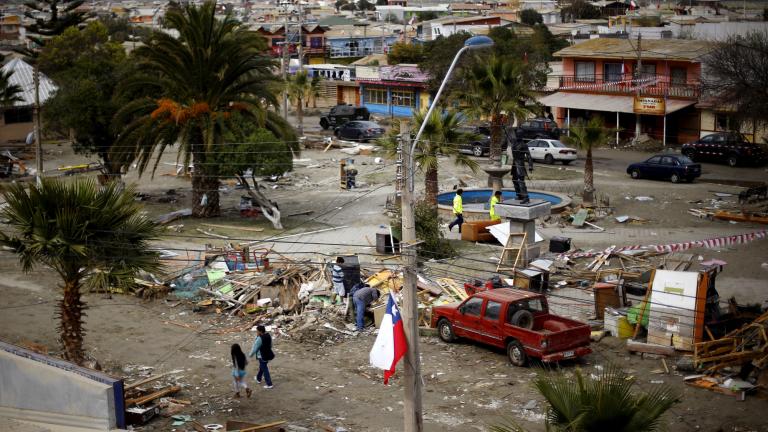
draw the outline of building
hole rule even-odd
[[[12,15],[8,15],[0,18],[0,46],[9,47],[14,47],[21,46],[23,43],[21,19],[19,16]]]
[[[324,64],[327,56],[326,32],[329,30],[328,27],[313,24],[301,26],[301,35],[299,35],[298,25],[289,26],[288,39],[289,44],[288,49],[291,56],[298,55],[298,50],[299,38],[301,40],[303,64]],[[266,39],[270,52],[273,57],[278,57],[282,56],[284,44],[286,40],[285,25],[277,24],[265,25],[257,26],[256,31]]]
[[[400,34],[401,26],[397,25],[387,26],[371,26],[367,24],[363,25],[350,25],[335,26],[325,33],[328,46],[328,55],[330,59],[341,58],[351,58],[362,57],[373,54],[381,54],[386,53],[393,44],[399,40]]]
[[[359,85],[360,104],[368,108],[371,113],[393,117],[409,117],[427,107],[430,102],[430,96],[427,90],[428,75],[423,72],[415,65],[400,64],[388,66],[356,66],[356,78]]]
[[[539,102],[546,106],[552,107],[558,124],[568,126],[579,118],[587,118],[595,115],[603,117],[606,127],[618,128],[617,139],[632,139],[638,131],[666,144],[682,143],[699,137],[700,117],[696,107],[701,97],[701,58],[713,48],[709,42],[671,39],[642,41],[640,51],[636,41],[625,39],[601,38],[589,40],[556,52],[553,56],[562,58],[562,75],[555,93],[539,98]],[[643,65],[638,69],[638,55]]]
[[[34,131],[34,124],[33,120],[35,95],[34,74],[34,68],[20,58],[16,58],[9,62],[0,69],[4,72],[12,71],[9,81],[11,85],[19,85],[22,89],[21,97],[22,101],[14,103],[12,107],[2,109],[2,115],[0,119],[0,143],[26,142],[29,134]],[[47,99],[53,95],[57,88],[50,79],[41,73],[39,77],[39,103],[44,104]]]
[[[422,22],[417,24],[416,33],[418,38],[426,41],[433,40],[441,36],[447,37],[454,34],[462,32],[476,34],[479,30],[485,33],[492,28],[509,24],[510,22],[498,16],[486,16],[460,17],[450,16]]]

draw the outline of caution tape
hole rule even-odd
[[[740,244],[745,244],[768,237],[768,230],[762,230],[753,232],[719,237],[701,240],[695,240],[684,242],[655,245],[635,245],[616,248],[612,250],[613,253],[631,250],[650,250],[658,252],[675,252],[688,250],[694,248],[707,248],[711,249]],[[606,253],[611,252],[611,247],[599,252],[590,251],[567,253],[563,255],[571,258],[592,257]]]

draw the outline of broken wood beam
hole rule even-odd
[[[675,348],[671,346],[660,345],[635,341],[631,340],[627,340],[627,347],[628,351],[632,352],[636,352],[656,354],[670,356],[674,356],[675,352]]]
[[[181,390],[181,386],[170,386],[150,394],[141,397],[128,399],[125,402],[126,406],[139,405],[143,405],[154,400],[167,395],[175,393]]]
[[[161,378],[168,375],[169,371],[164,373],[152,376],[136,382],[129,384],[127,384],[124,388],[125,391],[127,391],[145,384],[152,382]]]

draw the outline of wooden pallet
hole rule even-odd
[[[527,233],[510,233],[503,249],[499,263],[496,270],[497,273],[502,273],[507,272],[512,275],[519,265],[524,265],[525,261],[525,249],[527,242]]]

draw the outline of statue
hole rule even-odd
[[[528,204],[530,200],[525,182],[525,178],[527,174],[525,163],[527,159],[530,172],[533,172],[533,161],[527,144],[522,140],[518,140],[516,134],[513,130],[509,132],[504,125],[504,131],[507,143],[507,151],[509,162],[512,166],[511,170],[511,174],[516,195],[521,204]]]

